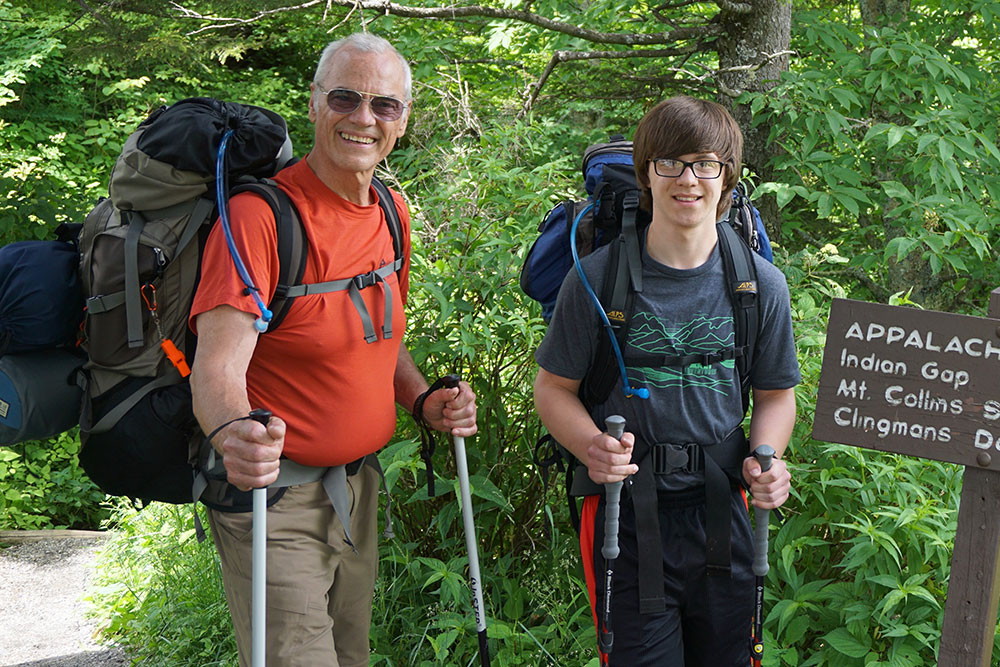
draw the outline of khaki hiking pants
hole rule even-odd
[[[289,487],[282,498],[267,511],[266,664],[270,667],[359,667],[369,665],[369,631],[373,593],[377,571],[377,514],[380,477],[370,466],[361,466],[357,474],[347,477],[351,506],[351,527],[357,554],[346,543],[343,529],[320,482]],[[227,513],[209,510],[213,538],[221,558],[224,586],[237,640],[240,667],[250,666],[252,581],[252,513]]]

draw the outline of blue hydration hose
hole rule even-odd
[[[261,333],[266,331],[273,315],[263,302],[260,296],[260,290],[254,284],[236,247],[229,220],[228,191],[225,164],[225,157],[227,142],[235,130],[230,129],[225,132],[221,140],[218,151],[216,167],[216,196],[220,219],[230,254],[233,260],[236,270],[247,289],[247,293],[253,298],[261,314],[254,323],[254,328]]]
[[[643,399],[649,399],[649,390],[645,388],[634,388],[630,386],[622,353],[615,334],[602,304],[587,279],[580,263],[576,243],[578,225],[583,216],[593,208],[595,204],[589,203],[574,219],[570,232],[570,246],[575,267],[585,290],[593,302],[602,320],[604,326],[607,331],[618,366],[622,380],[624,394],[626,398],[637,397]]]

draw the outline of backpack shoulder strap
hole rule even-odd
[[[372,183],[378,195],[380,205],[392,238],[395,258],[394,262],[367,274],[308,285],[302,283],[308,252],[308,241],[299,215],[292,199],[271,180],[243,184],[233,189],[230,194],[247,191],[254,192],[263,198],[271,207],[276,225],[279,266],[279,279],[270,307],[273,314],[268,330],[274,330],[285,317],[294,299],[299,296],[346,290],[362,320],[366,342],[372,343],[377,340],[374,324],[366,306],[360,295],[360,290],[382,281],[385,289],[390,289],[383,281],[385,277],[402,269],[404,265],[402,225],[392,195],[384,184],[373,178]],[[392,300],[390,295],[385,301],[385,316],[382,328],[384,338],[392,338]]]
[[[717,224],[720,251],[725,277],[726,288],[733,307],[735,339],[734,343],[736,367],[740,378],[744,414],[749,407],[750,377],[760,325],[760,314],[757,272],[751,250],[747,244],[727,221]]]
[[[403,241],[402,227],[398,211],[391,193],[386,185],[376,177],[372,177],[372,185],[375,189],[379,199],[379,205],[382,209],[393,241],[394,251],[397,262],[397,272],[403,268]]]
[[[609,253],[600,300],[614,332],[620,350],[624,351],[632,313],[635,292],[633,288],[632,273],[641,272],[641,264],[634,268],[627,233],[624,229],[617,239],[609,243]],[[590,369],[581,386],[581,400],[589,410],[606,401],[619,376],[620,371],[615,359],[609,335],[605,327],[600,327],[596,351]],[[638,238],[634,242],[638,247]]]
[[[266,201],[272,210],[276,226],[279,273],[275,294],[268,306],[273,313],[268,330],[273,331],[279,326],[291,307],[293,299],[287,295],[287,287],[301,284],[305,269],[309,245],[297,209],[289,196],[271,180],[265,180],[238,185],[230,192],[230,196],[242,192],[253,192]]]

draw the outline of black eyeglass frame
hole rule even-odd
[[[714,180],[720,178],[727,163],[725,161],[708,159],[696,160],[690,162],[673,158],[658,158],[650,160],[654,167],[654,171],[658,176],[666,178],[680,178],[686,169],[690,168],[694,176],[700,180]],[[718,165],[718,172],[713,176],[700,176],[694,167],[699,164],[713,164]],[[660,173],[661,162],[666,162],[668,161],[678,163],[682,165],[681,169],[675,174]]]
[[[373,115],[386,122],[393,122],[399,120],[404,114],[410,103],[391,96],[355,90],[343,87],[337,87],[327,90],[317,85],[317,90],[326,97],[327,106],[335,113],[342,114],[350,114],[357,110],[363,102],[367,100]],[[334,107],[331,96],[335,93],[351,93],[357,96],[357,104],[349,110],[341,110]],[[388,101],[399,105],[399,113],[393,117],[388,117],[376,109],[375,102],[380,100]]]

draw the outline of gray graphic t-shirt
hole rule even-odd
[[[704,365],[696,363],[682,367],[644,366],[640,362],[626,366],[631,387],[646,387],[650,393],[649,399],[625,398],[620,378],[604,404],[596,408],[592,416],[602,429],[605,416],[619,414],[626,418],[626,428],[648,443],[714,444],[719,442],[743,421],[742,398],[734,360]],[[643,291],[636,295],[626,351],[642,352],[636,359],[648,358],[645,353],[678,356],[708,354],[733,347],[735,338],[732,309],[725,285],[718,245],[706,263],[694,269],[680,270],[656,262],[643,251]],[[590,367],[602,325],[595,304],[587,294],[575,269],[571,269],[561,288],[552,321],[535,357],[541,367],[554,374],[571,379],[582,379]],[[751,381],[756,389],[788,389],[801,381],[793,340],[787,283],[781,271],[755,254],[762,323]],[[596,294],[600,294],[608,256],[606,247],[581,260],[586,275]],[[677,473],[658,479],[660,488],[680,489],[703,483],[702,473]]]

